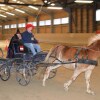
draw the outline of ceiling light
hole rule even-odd
[[[13,16],[15,15],[15,14],[8,12],[5,13]]]
[[[5,6],[5,4],[0,4],[0,6]]]
[[[26,13],[23,11],[18,9],[14,9],[17,11],[22,13]]]
[[[44,0],[43,2],[46,4],[51,4],[51,1],[49,0]]]
[[[48,4],[52,3],[50,2],[49,0]]]
[[[18,0],[11,0],[15,2]]]
[[[49,1],[45,0],[44,1],[44,3],[47,3]]]
[[[1,7],[1,9],[6,10],[7,10],[7,8]]]
[[[25,4],[23,2],[19,1],[17,1],[17,3],[21,4]]]
[[[59,10],[64,9],[61,7],[46,7],[49,9],[53,9],[56,10],[54,9]]]
[[[9,9],[13,9],[15,7],[8,6]]]
[[[73,2],[80,3],[93,3],[93,0],[76,0]]]
[[[7,17],[7,16],[0,14],[1,17]]]
[[[54,6],[55,6],[55,3],[52,3],[49,5]]]
[[[38,10],[38,8],[30,5],[27,7],[29,7],[33,9]]]

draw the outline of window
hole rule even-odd
[[[62,24],[61,23],[61,19],[60,18],[58,19],[54,19],[54,25]]]
[[[35,26],[37,26],[36,23],[36,22],[31,23]]]
[[[45,23],[45,25],[51,25],[51,20],[46,20]]]
[[[18,26],[15,24],[11,24],[11,28],[16,28]]]
[[[33,26],[37,26],[36,23],[37,22],[28,22],[28,24],[32,24]]]
[[[100,21],[100,9],[99,9],[97,10],[96,11],[96,21]]]
[[[9,25],[5,25],[4,27],[5,29],[9,29]]]
[[[17,25],[19,26],[17,27],[25,27],[25,23],[21,23]]]
[[[45,21],[39,21],[39,26],[45,26]]]
[[[65,18],[61,18],[61,24],[68,24],[69,22],[69,17]]]

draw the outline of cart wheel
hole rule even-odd
[[[30,65],[29,63],[29,68],[31,76],[37,75],[36,74],[38,69],[32,62]]]
[[[0,77],[3,81],[7,81],[10,77],[10,70],[8,66],[6,65],[8,64],[3,64],[0,68]]]
[[[54,78],[56,76],[57,70],[58,69],[53,69],[50,73],[49,77],[47,78],[49,79]]]
[[[16,71],[16,79],[20,85],[25,86],[29,84],[31,77],[30,73],[28,68],[23,65],[22,65],[18,66],[18,67]]]

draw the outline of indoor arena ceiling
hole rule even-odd
[[[67,6],[75,4],[75,2],[74,2],[75,0],[0,0],[0,22],[9,21],[14,19],[23,18],[27,18],[29,16],[36,16],[39,12],[43,13],[50,14],[56,10],[48,10],[47,7],[53,7],[51,6],[58,7],[67,7]]]

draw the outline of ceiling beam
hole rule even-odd
[[[10,1],[8,0],[4,0],[4,3],[8,3]]]
[[[41,11],[46,14],[51,16],[52,13],[47,13],[49,12],[43,9]]]
[[[19,9],[25,11],[25,13],[31,16],[32,16],[36,17],[36,14],[33,14],[28,11],[24,9]]]
[[[7,20],[1,18],[0,17],[0,22],[4,22],[3,23]]]
[[[37,17],[36,16],[36,14],[33,14],[26,10],[21,8],[19,8],[15,5],[10,6],[16,8],[14,9],[19,9],[25,11],[25,13],[31,16]]]
[[[4,4],[12,6],[30,6],[28,5],[39,7],[47,7],[45,5],[39,4],[31,4],[33,3],[28,4],[24,4],[14,3],[10,3],[0,2],[0,4]],[[47,11],[42,9],[41,11],[49,15],[51,15],[51,14],[47,12]],[[33,15],[26,11],[26,13],[32,16],[35,16]],[[49,6],[50,6],[50,5],[49,4]]]
[[[44,6],[46,5],[34,4],[24,4],[14,3],[10,3],[0,2],[0,4],[12,5],[23,6],[29,6],[30,5],[40,7],[40,6]]]
[[[19,14],[15,14],[14,12],[15,16],[20,17]],[[13,13],[11,11],[7,11],[9,12]],[[5,10],[2,11],[6,12]]]
[[[41,3],[40,8],[40,10],[44,13],[48,15],[51,15],[51,13],[49,13],[45,10],[42,9],[43,5]],[[23,0],[19,0],[21,1],[25,3],[27,3]],[[27,1],[31,4],[33,2]]]

